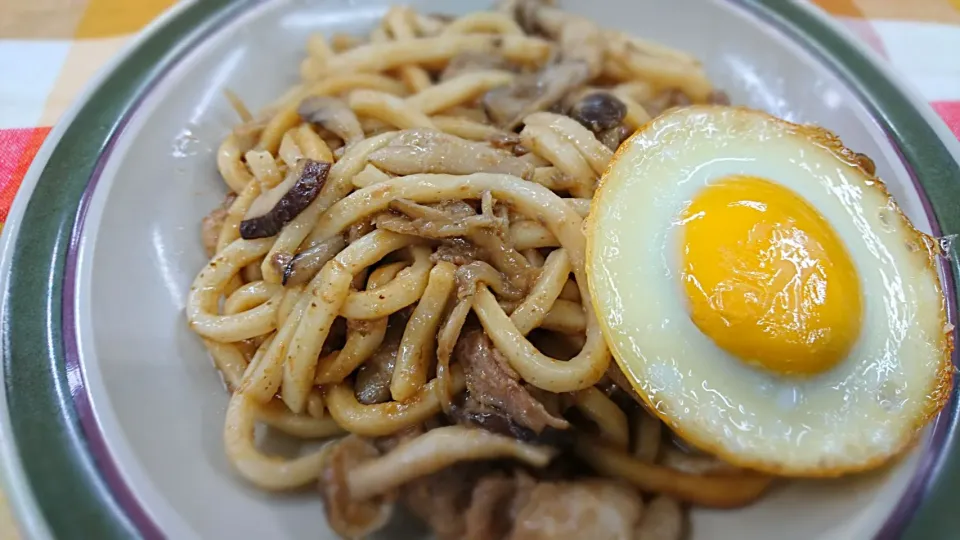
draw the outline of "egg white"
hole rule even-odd
[[[622,146],[595,199],[588,226],[588,270],[593,301],[612,351],[643,397],[663,419],[694,444],[741,465],[786,475],[833,475],[874,466],[900,451],[943,403],[949,391],[949,337],[945,332],[945,307],[931,248],[898,210],[880,183],[846,161],[817,133],[744,108],[696,107],[663,114]],[[860,335],[849,355],[832,370],[807,378],[780,376],[749,366],[717,346],[690,321],[679,275],[679,215],[701,188],[730,175],[754,176],[782,184],[810,202],[833,227],[853,260],[861,281],[863,320]]]

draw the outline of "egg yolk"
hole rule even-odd
[[[737,176],[724,178],[700,191],[681,216],[681,275],[693,323],[717,345],[743,361],[778,374],[810,375],[827,371],[845,357],[859,336],[862,314],[860,283],[855,267],[839,237],[817,210],[793,191],[765,179]]]

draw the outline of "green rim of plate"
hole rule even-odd
[[[94,91],[56,143],[43,169],[24,213],[15,243],[4,297],[6,317],[2,320],[4,381],[13,436],[21,464],[38,508],[54,538],[120,539],[157,536],[156,532],[139,529],[108,487],[82,429],[71,394],[74,381],[82,374],[68,371],[65,364],[62,321],[63,280],[66,257],[82,197],[99,159],[149,88],[187,52],[248,3],[228,0],[203,0],[190,3],[141,41]]]
[[[144,530],[142,520],[125,513],[124,495],[111,491],[82,428],[71,391],[81,374],[68,369],[64,352],[62,316],[63,282],[67,256],[85,192],[101,158],[145,94],[186,52],[214,33],[216,27],[254,3],[249,1],[202,0],[185,7],[142,41],[89,97],[53,149],[41,173],[23,215],[4,292],[3,359],[4,381],[14,440],[26,478],[40,512],[55,537],[113,539],[162,536],[157,529]],[[943,235],[960,234],[960,168],[950,152],[908,97],[856,48],[806,8],[784,0],[741,0],[737,2],[792,36],[809,40],[806,44],[855,89],[894,142],[928,198]],[[917,492],[917,502],[926,499],[910,524],[905,537],[915,540],[952,537],[959,521],[952,507],[959,501],[953,486],[960,486],[960,461],[953,451],[932,470],[933,481]],[[941,416],[944,445],[952,446],[956,401],[954,397],[950,411]]]

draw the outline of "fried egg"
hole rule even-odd
[[[586,226],[588,248],[587,269],[592,300],[606,339],[618,363],[651,409],[689,442],[736,465],[789,476],[833,476],[878,466],[904,450],[943,406],[952,388],[951,338],[937,266],[938,243],[914,228],[863,161],[826,130],[792,124],[749,109],[706,106],[672,110],[649,123],[620,147],[595,196]]]

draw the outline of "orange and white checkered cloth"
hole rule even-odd
[[[0,228],[6,218],[15,195],[29,166],[50,129],[95,72],[145,25],[177,0],[0,0]],[[891,63],[901,76],[913,83],[940,114],[954,133],[960,138],[960,0],[811,0],[837,18]],[[16,537],[13,525],[0,492],[0,540]]]

